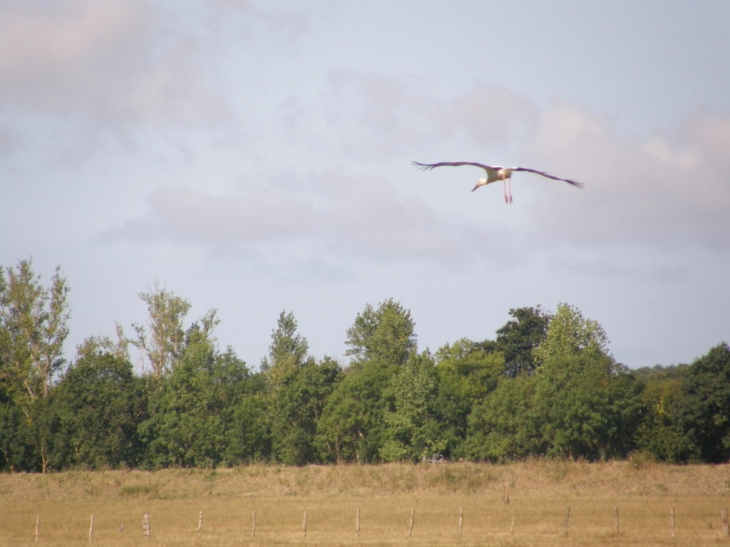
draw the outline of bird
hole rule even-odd
[[[492,166],[474,162],[443,162],[431,164],[426,164],[414,161],[411,163],[423,170],[430,170],[438,167],[447,166],[452,166],[454,167],[467,165],[482,168],[486,173],[487,177],[478,179],[476,186],[472,190],[472,192],[485,185],[501,180],[503,181],[505,203],[512,204],[511,183],[511,177],[514,172],[528,172],[540,175],[547,178],[565,182],[579,188],[584,188],[584,183],[570,179],[566,179],[554,176],[546,172],[524,167],[512,167]]]

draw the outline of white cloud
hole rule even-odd
[[[148,198],[150,209],[146,216],[129,220],[122,228],[112,231],[110,235],[148,239],[164,238],[197,245],[218,245],[233,244],[246,246],[264,244],[290,238],[295,240],[312,235],[314,227],[314,211],[311,206],[296,199],[260,186],[254,186],[243,195],[235,196],[213,195],[198,190],[177,186],[163,186],[153,191]]]
[[[44,81],[53,81],[65,72],[92,63],[94,58],[126,35],[135,33],[142,15],[140,3],[113,1],[101,3],[81,0],[76,0],[69,2],[48,2],[41,6],[31,2],[4,8],[3,17],[0,21],[0,72],[6,80],[32,89]]]
[[[469,137],[477,146],[502,148],[511,141],[522,140],[532,131],[537,121],[537,111],[534,105],[525,98],[503,86],[489,86],[478,83],[468,92],[455,98],[441,114],[436,116],[440,134],[462,133]]]
[[[89,0],[52,0],[41,7],[33,4],[19,4],[14,8],[4,8],[0,20],[0,79],[5,83],[0,89],[0,101],[29,116],[72,120],[79,130],[78,139],[84,138],[82,127],[116,132],[137,131],[146,126],[158,129],[194,127],[225,126],[234,116],[233,111],[216,88],[202,58],[205,51],[201,41],[173,15],[148,1],[108,0],[104,2]]]
[[[476,228],[461,220],[449,218],[447,212],[438,212],[418,196],[399,196],[392,185],[381,178],[357,177],[333,173],[317,179],[322,181],[319,190],[326,201],[321,215],[322,221],[321,228],[337,252],[348,254],[362,254],[389,260],[410,260],[414,259],[463,261],[473,258],[475,242],[485,235],[482,229]]]
[[[347,154],[356,157],[393,157],[407,150],[439,151],[453,147],[454,143],[468,142],[473,149],[505,149],[510,141],[524,138],[535,124],[537,116],[535,107],[523,97],[503,87],[477,84],[468,91],[451,98],[433,96],[424,81],[412,78],[360,73],[353,71],[336,71],[329,74],[330,97],[327,103],[327,116],[329,125],[334,128],[347,128],[348,134],[342,146]],[[357,133],[352,135],[352,127],[357,127]]]
[[[239,195],[213,195],[204,191],[177,186],[166,186],[155,189],[148,197],[149,209],[143,216],[130,219],[122,227],[111,230],[106,237],[151,240],[162,238],[176,242],[213,249],[223,247],[255,250],[278,261],[282,253],[289,253],[292,260],[301,260],[303,251],[311,259],[340,262],[356,259],[396,261],[426,260],[461,263],[475,259],[484,240],[506,241],[506,234],[493,233],[438,212],[417,196],[399,196],[392,185],[383,179],[351,176],[338,171],[307,173],[302,188],[286,187],[276,190],[270,185],[250,185]]]
[[[535,227],[541,233],[548,231],[563,242],[580,246],[619,245],[626,247],[656,246],[670,248],[675,246],[726,247],[730,244],[730,195],[725,166],[730,148],[728,117],[699,114],[672,135],[655,134],[642,143],[633,143],[612,132],[610,120],[573,105],[561,104],[544,111],[531,146],[532,155],[560,176],[579,178],[587,185],[581,193],[560,192],[557,188],[546,190],[534,212]]]

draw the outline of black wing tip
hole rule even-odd
[[[418,167],[419,169],[424,170],[429,170],[434,168],[434,165],[430,164],[424,164],[419,162],[413,161],[412,160],[411,164]]]

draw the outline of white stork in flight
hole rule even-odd
[[[472,190],[472,192],[485,185],[501,180],[503,181],[505,203],[512,204],[511,183],[512,173],[521,171],[533,173],[555,180],[563,181],[572,185],[578,188],[583,188],[584,184],[582,182],[556,177],[545,172],[523,167],[512,167],[490,166],[474,162],[443,162],[431,164],[425,164],[413,161],[413,164],[420,167],[423,170],[429,170],[443,166],[462,166],[467,165],[482,168],[486,173],[488,177],[478,179],[476,186]]]

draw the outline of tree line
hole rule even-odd
[[[730,457],[730,347],[722,342],[692,364],[631,370],[610,356],[607,336],[599,323],[585,318],[576,307],[561,303],[553,314],[537,306],[509,310],[510,319],[488,340],[461,339],[434,352],[419,349],[411,312],[393,299],[364,307],[346,332],[347,366],[329,357],[314,359],[292,313],[283,310],[272,333],[268,354],[254,371],[229,348],[221,350],[213,333],[219,322],[215,309],[186,325],[190,302],[159,286],[138,295],[148,306],[148,322],[131,324],[131,336],[117,323],[116,339],[89,336],[68,364],[62,354],[69,316],[68,283],[58,267],[46,287],[28,259],[0,271],[0,471],[45,471],[78,468],[101,469],[229,466],[257,462],[276,462],[288,465],[417,461],[437,456],[455,460],[502,462],[531,457],[601,459],[640,457],[669,462],[726,462]],[[147,364],[143,373],[135,374],[129,347],[136,348]]]

